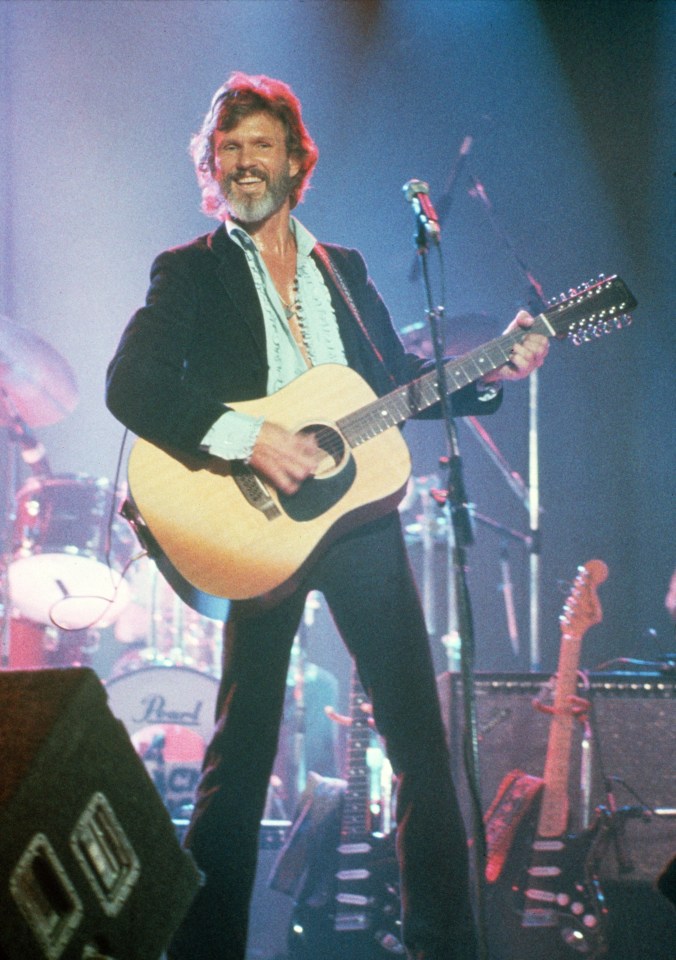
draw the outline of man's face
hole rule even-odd
[[[261,112],[247,117],[229,131],[215,130],[213,137],[215,173],[230,216],[244,223],[255,223],[266,219],[279,210],[287,200],[300,164],[288,156],[283,122],[269,113]]]

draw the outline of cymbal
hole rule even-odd
[[[461,356],[500,335],[502,328],[500,321],[494,316],[480,312],[470,312],[449,317],[444,317],[441,326],[444,342],[444,355]],[[428,359],[433,359],[434,354],[429,325],[426,320],[408,325],[400,330],[400,336],[406,349]]]
[[[9,425],[17,416],[30,427],[39,427],[53,424],[60,421],[74,409],[78,401],[78,390],[74,374],[66,360],[51,346],[37,335],[0,315],[0,425]]]

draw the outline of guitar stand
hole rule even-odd
[[[583,829],[593,827],[591,801],[592,761],[597,759],[604,785],[605,802],[593,811],[599,819],[599,836],[593,848],[594,868],[598,870],[608,851],[612,850],[618,873],[624,875],[633,873],[635,866],[627,846],[625,834],[627,819],[640,819],[647,822],[660,813],[644,803],[631,787],[620,778],[607,774],[604,766],[602,748],[596,727],[589,678],[583,670],[578,673],[589,698],[586,702],[589,708],[579,716],[584,724],[582,744],[580,785],[581,807],[580,821]],[[639,802],[633,805],[618,806],[615,789],[618,782]]]

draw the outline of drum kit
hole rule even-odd
[[[71,412],[79,399],[75,378],[67,362],[41,338],[0,316],[0,422],[6,433],[4,467],[6,476],[3,533],[2,600],[2,667],[13,669],[68,665],[87,661],[91,639],[84,628],[89,622],[113,616],[125,597],[106,561],[106,522],[112,510],[113,494],[108,483],[79,475],[53,476],[45,449],[31,431],[36,428],[55,424]],[[21,463],[29,478],[19,487]]]
[[[147,765],[162,763],[162,794],[177,803],[191,796],[212,725],[220,668],[221,624],[200,615],[179,600],[138,545],[134,532],[118,514],[126,491],[108,480],[81,474],[53,475],[46,450],[32,431],[59,422],[72,412],[78,401],[77,383],[68,362],[51,346],[35,334],[0,316],[0,426],[5,428],[6,443],[0,457],[5,473],[0,602],[2,633],[0,668],[9,670],[91,666],[101,674],[96,655],[105,644],[114,655],[122,650],[105,680],[111,709],[123,722]]]

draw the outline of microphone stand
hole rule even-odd
[[[479,957],[484,960],[488,957],[485,920],[485,880],[486,842],[479,780],[478,727],[475,694],[473,681],[475,650],[475,639],[472,611],[466,576],[467,565],[466,550],[473,542],[473,537],[468,498],[465,488],[456,427],[452,416],[445,373],[440,322],[444,311],[443,306],[433,306],[428,266],[428,239],[424,224],[420,218],[416,241],[421,264],[427,304],[427,313],[433,346],[442,414],[449,450],[446,501],[450,510],[450,519],[454,540],[452,552],[454,582],[460,643],[460,660],[464,710],[463,755],[470,797],[476,865],[477,921],[479,936]],[[438,233],[434,244],[439,245]]]
[[[529,378],[529,421],[528,432],[529,466],[528,498],[525,504],[529,513],[530,538],[529,551],[530,608],[530,670],[536,672],[541,669],[540,624],[541,560],[540,498],[539,477],[539,388],[538,371],[534,369]],[[528,303],[533,314],[538,314],[546,308],[542,287],[518,253],[510,238],[495,216],[491,202],[482,183],[471,174],[469,178],[473,185],[469,192],[471,196],[480,200],[486,209],[489,221],[495,232],[515,261],[528,286]]]
[[[513,654],[517,656],[520,650],[519,634],[514,603],[509,556],[509,541],[514,540],[527,547],[530,545],[530,539],[527,535],[506,526],[485,515],[473,510],[472,515],[474,521],[484,525],[501,535],[500,556],[500,567],[502,580],[500,586],[503,596],[508,635]]]

